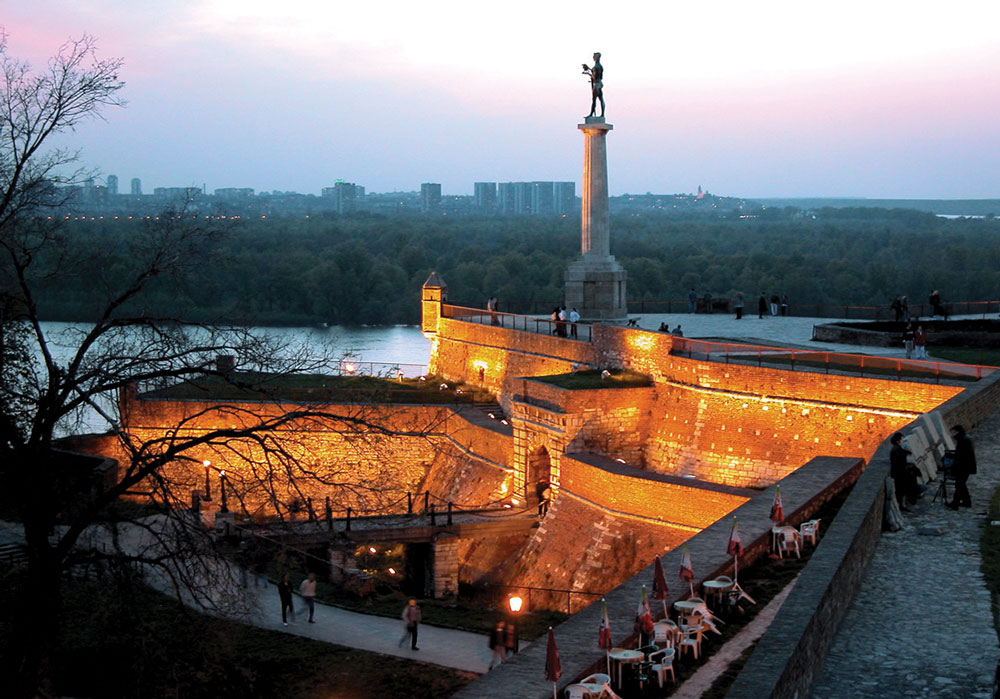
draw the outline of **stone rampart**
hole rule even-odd
[[[824,657],[864,575],[865,569],[881,535],[886,480],[889,470],[889,444],[885,441],[876,451],[867,470],[860,478],[801,575],[799,580],[727,695],[733,699],[784,698],[807,696],[815,674],[822,665]],[[947,425],[963,424],[968,430],[1000,407],[1000,374],[994,374],[941,405],[939,409]]]

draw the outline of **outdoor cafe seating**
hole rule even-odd
[[[654,623],[654,632],[653,643],[660,647],[666,647],[673,648],[676,644],[679,634],[679,630],[677,624],[673,621],[669,619],[664,619]]]

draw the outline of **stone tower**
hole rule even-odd
[[[568,309],[576,308],[584,320],[621,322],[627,318],[626,295],[627,272],[610,253],[610,237],[606,143],[606,135],[614,126],[605,122],[604,117],[585,117],[585,123],[577,125],[584,135],[584,150],[581,221],[581,254],[567,269],[565,275],[565,303]]]

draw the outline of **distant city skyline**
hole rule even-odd
[[[37,0],[31,3],[5,3],[1,24],[7,33],[8,53],[42,67],[63,42],[85,32],[97,37],[101,58],[123,57],[128,107],[105,112],[106,120],[83,124],[62,143],[82,150],[82,163],[127,183],[138,177],[147,192],[157,187],[248,188],[316,193],[342,179],[380,192],[414,191],[424,182],[441,183],[442,192],[473,196],[473,182],[580,181],[582,139],[575,128],[589,108],[589,85],[579,66],[601,50],[609,121],[616,126],[607,143],[611,194],[689,192],[699,185],[716,194],[741,197],[997,198],[1000,194],[1000,45],[995,36],[1000,4],[957,0],[943,9],[900,2],[812,4],[783,0],[757,5],[725,1],[705,5],[587,4],[546,6],[514,0],[500,8],[445,2],[340,5],[308,0],[187,0],[181,3]]]

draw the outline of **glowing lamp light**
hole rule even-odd
[[[208,469],[211,465],[211,461],[209,460],[204,460],[203,462],[203,466]]]
[[[345,373],[350,374],[354,374],[356,370],[356,366],[352,363],[349,362],[344,364],[344,369]]]
[[[505,503],[504,506],[505,509],[509,509],[512,507],[511,504],[507,503]]]
[[[392,567],[388,568],[389,575],[394,575],[396,574],[396,570]]]
[[[369,552],[373,554],[377,553],[377,551],[375,547],[369,547]]]
[[[601,372],[601,376],[602,380],[607,378],[611,376],[610,372],[606,369]]]
[[[515,506],[519,505],[519,500],[516,498],[512,498],[511,503],[514,507]]]
[[[523,600],[519,595],[511,595],[508,600],[508,605],[512,613],[518,613],[522,610]]]
[[[488,417],[495,420],[496,419],[496,415],[494,413],[490,412],[489,414],[488,412]]]
[[[506,481],[502,483],[501,484],[500,491],[502,495],[506,495],[508,491],[508,485]]]
[[[426,381],[427,379],[428,378],[424,375],[423,375],[419,377],[420,382],[421,381]]]
[[[626,464],[627,463],[625,459],[618,457],[620,458],[616,458],[615,461],[622,464]]]
[[[509,424],[507,420],[506,419],[502,419],[504,420],[501,420],[501,424],[506,425],[508,425]]]

